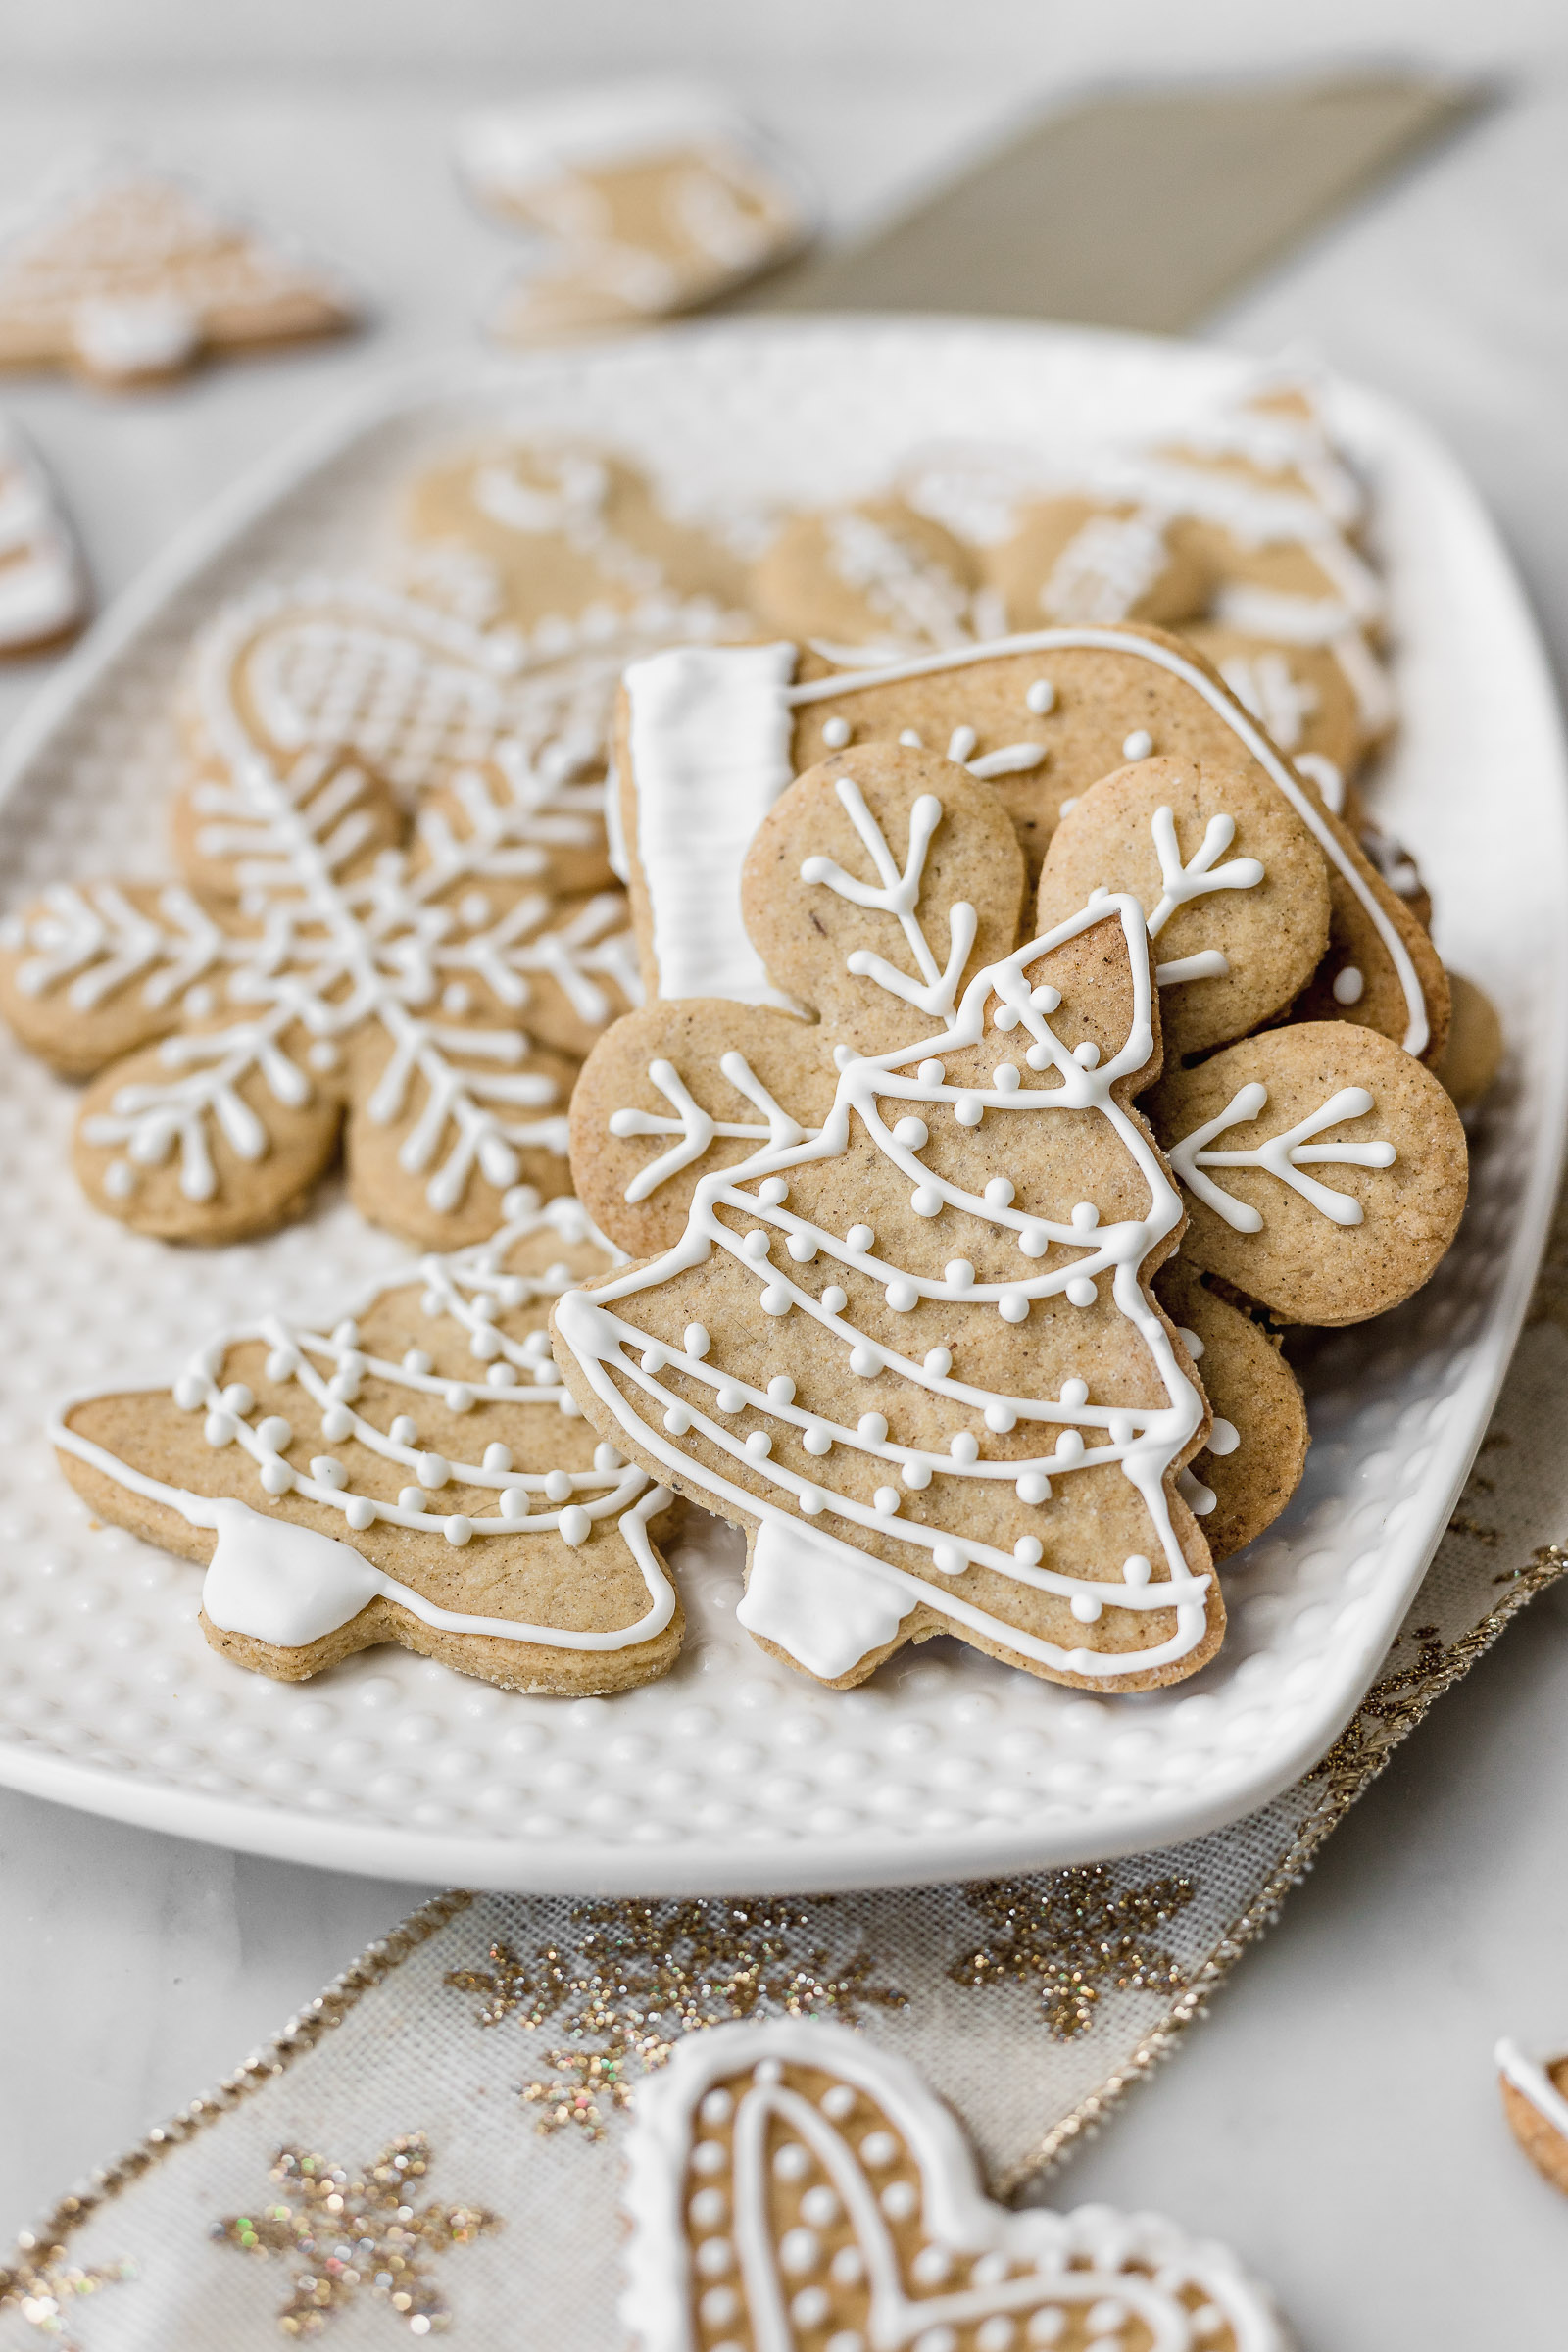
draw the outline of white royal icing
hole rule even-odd
[[[141,1472],[69,1426],[69,1412],[89,1396],[69,1399],[50,1421],[50,1441],[130,1492],[174,1510],[192,1527],[217,1531],[218,1541],[204,1587],[204,1606],[213,1624],[282,1647],[302,1647],[350,1621],[375,1596],[386,1597],[437,1629],[585,1650],[616,1650],[654,1637],[673,1616],[674,1593],[647,1539],[647,1525],[669,1498],[610,1446],[598,1447],[592,1468],[514,1470],[507,1445],[485,1436],[503,1410],[514,1428],[518,1410],[580,1417],[555,1367],[543,1330],[516,1341],[496,1327],[497,1310],[562,1295],[571,1281],[564,1262],[536,1277],[508,1274],[503,1260],[514,1241],[548,1231],[572,1244],[590,1238],[614,1257],[575,1200],[556,1200],[539,1210],[527,1196],[491,1241],[385,1276],[359,1301],[360,1314],[387,1292],[422,1282],[420,1312],[466,1329],[475,1369],[471,1386],[435,1375],[429,1354],[414,1348],[399,1364],[366,1355],[352,1315],[322,1335],[275,1315],[209,1341],[173,1387],[180,1408],[204,1415],[203,1434],[215,1450],[237,1444],[255,1464],[260,1501],[292,1493],[339,1512],[352,1535],[380,1522],[442,1537],[456,1548],[493,1537],[556,1534],[575,1551],[603,1520],[614,1519],[644,1577],[650,1607],[635,1624],[600,1633],[445,1611],[366,1560],[353,1545],[233,1498],[208,1496]],[[282,1458],[295,1434],[282,1420],[258,1417],[250,1391],[220,1386],[219,1374],[232,1346],[247,1339],[267,1342],[279,1377],[293,1377],[319,1417],[321,1450],[306,1475]],[[354,1409],[366,1375],[400,1391],[412,1409],[427,1396],[473,1417],[475,1462],[447,1461],[421,1449],[412,1415],[399,1414],[385,1431]],[[361,1494],[348,1484],[331,1449],[351,1440],[403,1469],[409,1482],[395,1502]],[[450,1483],[492,1492],[496,1512],[462,1518],[431,1508],[431,1493]]]
[[[1143,912],[1133,898],[1098,893],[1083,912],[978,974],[952,1007],[953,972],[915,980],[877,957],[858,956],[854,967],[909,1002],[922,996],[951,1026],[917,1046],[864,1058],[839,1048],[836,1102],[819,1135],[767,1133],[745,1161],[698,1180],[682,1241],[655,1260],[558,1305],[555,1326],[601,1399],[637,1443],[758,1527],[762,1579],[756,1626],[800,1659],[830,1658],[838,1675],[884,1643],[915,1602],[1045,1665],[1092,1677],[1141,1671],[1185,1657],[1204,1637],[1209,1577],[1191,1574],[1170,1517],[1164,1480],[1200,1426],[1204,1411],[1139,1282],[1141,1265],[1182,1219],[1180,1199],[1141,1125],[1113,1098],[1116,1082],[1145,1067],[1152,1050],[1152,1001]],[[899,1442],[878,1412],[849,1428],[796,1404],[793,1383],[761,1391],[712,1361],[706,1332],[677,1350],[655,1341],[635,1320],[635,1301],[717,1250],[755,1272],[763,1315],[805,1312],[842,1345],[854,1372],[872,1380],[884,1369],[1006,1430],[1030,1420],[1054,1436],[1054,1451],[1023,1459],[984,1459],[967,1434],[942,1454]],[[1007,1323],[1025,1322],[1035,1299],[1059,1297],[1085,1307],[1108,1272],[1115,1305],[1140,1333],[1165,1402],[1127,1410],[1091,1402],[1085,1383],[1067,1382],[1060,1398],[1000,1395],[956,1378],[946,1349],[918,1361],[874,1345],[848,1318],[842,1285],[816,1293],[790,1279],[790,1265],[829,1258],[880,1283],[895,1313],[933,1298],[993,1304]],[[1156,1582],[1142,1556],[1115,1582],[1041,1567],[1042,1543],[1027,1537],[1013,1552],[899,1515],[900,1491],[944,1479],[1006,1481],[1031,1505],[1050,1500],[1053,1477],[1116,1462],[1141,1494],[1167,1576]],[[1094,1203],[1078,1203],[1070,1220],[1026,1214],[1006,1178],[993,1176],[982,1197],[929,1171],[919,1158],[935,1118],[951,1112],[960,1127],[1064,1110],[1102,1116],[1149,1190],[1149,1213],[1102,1226]],[[913,1209],[925,1219],[958,1208],[1015,1236],[1025,1269],[1054,1243],[1081,1252],[1050,1272],[985,1284],[956,1259],[938,1278],[879,1257],[867,1226],[838,1237],[787,1208],[789,1169],[839,1157],[850,1148],[853,1118],[910,1184]],[[1123,925],[1135,1008],[1122,1050],[1102,1065],[1092,1047],[1070,1054],[1046,1017],[1060,1001],[1050,988],[1032,994],[1024,973],[1042,956],[1107,918]],[[976,1564],[1069,1600],[1080,1623],[1094,1624],[1106,1608],[1172,1613],[1176,1628],[1164,1641],[1112,1653],[1052,1642],[1007,1624],[956,1592],[950,1581]],[[726,1422],[742,1406],[798,1434],[808,1454],[847,1447],[889,1466],[872,1505],[771,1461],[772,1439],[760,1427],[743,1440]],[[807,859],[804,878],[900,913],[911,934],[920,859],[902,877],[851,779],[842,780],[883,885],[859,884],[827,859]],[[991,1031],[1004,1059],[989,1088],[948,1086],[941,1058]],[[798,1544],[799,1515],[858,1525],[908,1553],[907,1568],[812,1527],[810,1545]],[[710,1445],[770,1484],[764,1495],[696,1464],[680,1441],[696,1426]],[[666,1175],[699,1156],[712,1131],[700,1112],[661,1163]],[[713,1410],[697,1409],[659,1379],[669,1366],[713,1394]],[[1007,1048],[1028,1036],[1025,1063],[1061,1083],[1030,1086]],[[661,1123],[617,1112],[616,1133],[665,1133]],[[745,1237],[715,1213],[721,1206],[755,1220]],[[733,1053],[722,1065],[733,1084],[753,1075]],[[888,1124],[882,1106],[891,1099],[910,1113]],[[847,1572],[837,1592],[826,1569],[833,1560]],[[872,1583],[887,1594],[880,1612],[867,1604]]]
[[[1498,2039],[1494,2051],[1494,2062],[1502,2078],[1518,2091],[1544,2121],[1568,2142],[1568,2103],[1544,2067],[1531,2059],[1509,2038]]]
[[[679,648],[632,665],[626,672],[632,768],[637,782],[637,855],[647,884],[661,997],[722,996],[753,1004],[784,1004],[741,924],[737,876],[746,851],[760,821],[793,779],[793,720],[783,693],[794,673],[796,648],[782,644],[728,649],[716,662],[710,648]]]
[[[60,634],[83,617],[87,602],[85,577],[75,540],[40,462],[14,427],[0,420],[0,650],[21,649]]]
[[[200,315],[174,294],[152,293],[89,298],[77,306],[72,333],[78,356],[96,374],[124,379],[172,372],[186,365],[200,347],[203,332]]]
[[[1332,1125],[1364,1117],[1375,1109],[1374,1096],[1360,1086],[1339,1090],[1316,1110],[1292,1127],[1247,1150],[1213,1150],[1214,1138],[1259,1117],[1269,1102],[1266,1086],[1255,1081],[1242,1087],[1217,1116],[1167,1148],[1171,1165],[1184,1184],[1237,1232],[1258,1232],[1266,1221],[1256,1208],[1240,1200],[1201,1172],[1207,1167],[1262,1169],[1286,1184],[1334,1224],[1348,1228],[1361,1224],[1364,1212],[1360,1200],[1299,1173],[1305,1163],[1380,1168],[1394,1164],[1397,1151],[1388,1141],[1342,1141],[1319,1146],[1310,1140]]]
[[[721,2025],[680,2039],[666,2067],[638,2085],[623,2196],[630,2227],[621,2318],[640,2352],[694,2352],[696,2306],[717,2277],[727,2283],[725,2341],[747,2334],[756,2352],[796,2352],[803,2330],[826,2328],[844,2271],[869,2301],[864,2332],[829,2334],[831,2346],[952,2352],[959,2336],[983,2348],[1071,2339],[1121,2346],[1133,2328],[1149,2352],[1193,2352],[1226,2328],[1237,2352],[1286,2352],[1287,2339],[1270,2299],[1225,2247],[1191,2239],[1164,2218],[1089,2206],[1070,2213],[1002,2208],[986,2197],[957,2121],[905,2062],[841,2025],[808,2016]],[[857,2263],[829,2268],[813,2230],[804,2224],[776,2236],[772,2185],[780,2161],[848,2219]],[[835,2079],[819,2097],[808,2097],[783,2079],[785,2066],[815,2069]],[[919,2245],[906,2267],[889,2221],[917,2218]],[[886,2180],[903,2143],[919,2182]],[[961,2263],[967,2278],[947,2283]]]
[[[553,176],[664,154],[714,138],[747,144],[751,135],[744,118],[723,94],[694,82],[661,79],[554,92],[532,103],[480,111],[460,122],[455,145],[461,171],[479,190],[500,196],[524,195]]]

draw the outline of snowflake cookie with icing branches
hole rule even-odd
[[[1148,1288],[1183,1227],[1182,1200],[1132,1100],[1159,1068],[1156,1000],[1142,909],[1131,896],[1104,897],[1019,947],[1024,866],[1006,812],[987,786],[938,757],[883,745],[803,776],[766,818],[745,862],[744,906],[751,947],[775,991],[812,1006],[820,1018],[716,1001],[660,1004],[615,1025],[587,1063],[573,1106],[573,1152],[591,1210],[641,1262],[564,1297],[553,1321],[562,1372],[589,1419],[634,1461],[749,1531],[748,1581],[739,1620],[765,1645],[828,1684],[855,1684],[904,1642],[946,1632],[1050,1679],[1101,1690],[1142,1689],[1188,1675],[1218,1647],[1225,1617],[1207,1547],[1177,1482],[1208,1432],[1208,1408],[1186,1349]]]
[[[960,2352],[1023,2352],[1026,2346],[1099,2352],[1288,2352],[1289,2339],[1271,2297],[1222,2245],[1193,2239],[1165,2218],[1095,2208],[1013,2211],[987,2198],[959,2122],[908,2065],[847,2027],[811,2018],[722,2025],[680,2041],[666,2069],[639,2087],[623,2197],[630,2227],[621,2316],[638,2352],[714,2352],[746,2341],[761,2352],[788,2352],[800,2344]]]
[[[76,1127],[75,1167],[92,1202],[143,1233],[217,1243],[260,1231],[300,1212],[343,1144],[352,1195],[368,1216],[424,1245],[458,1245],[493,1231],[505,1192],[524,1180],[548,1197],[567,1189],[565,1108],[577,1057],[639,992],[623,898],[608,889],[601,774],[606,704],[628,642],[569,636],[527,646],[365,583],[313,580],[260,592],[224,612],[200,640],[180,701],[182,766],[171,821],[180,882],[60,882],[0,927],[0,1005],[21,1038],[69,1075],[92,1078]]]
[[[553,1366],[545,1318],[562,1293],[614,1261],[576,1201],[518,1193],[507,1201],[508,1221],[488,1242],[382,1279],[345,1319],[269,1318],[214,1338],[169,1388],[94,1393],[64,1404],[50,1428],[65,1472],[94,1514],[207,1567],[200,1619],[209,1642],[237,1663],[282,1680],[302,1680],[360,1650],[390,1641],[510,1689],[581,1694],[623,1689],[662,1676],[680,1649],[682,1613],[651,1536],[672,1498],[585,1423]]]
[[[130,159],[106,157],[60,173],[0,234],[0,368],[65,368],[115,389],[161,381],[185,371],[204,354],[335,333],[355,323],[359,306],[340,276],[219,209],[199,189]]]

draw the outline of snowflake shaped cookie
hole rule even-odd
[[[710,2352],[744,2340],[773,2352],[798,2343],[1007,2352],[1022,2346],[1096,2346],[1096,2352],[1286,2352],[1288,2339],[1271,2299],[1224,2247],[1192,2239],[1166,2219],[1089,2206],[1070,2213],[1008,2210],[986,2198],[959,2124],[908,2066],[849,2029],[823,2020],[793,2019],[716,2027],[680,2042],[666,2070],[639,2089],[624,2196],[631,2229],[622,2318],[639,2352]]]
[[[50,1430],[66,1474],[95,1514],[206,1566],[201,1622],[210,1643],[237,1663],[282,1680],[302,1680],[364,1648],[390,1641],[508,1688],[581,1694],[624,1688],[662,1675],[680,1649],[682,1612],[649,1533],[671,1499],[585,1424],[552,1363],[545,1319],[555,1298],[613,1260],[576,1202],[517,1194],[492,1240],[382,1279],[348,1317],[265,1319],[204,1345],[170,1388],[92,1393],[60,1407]]]
[[[505,1192],[524,1180],[547,1196],[566,1190],[564,1111],[576,1057],[638,991],[621,898],[608,890],[599,766],[612,650],[579,639],[529,648],[365,583],[307,582],[258,594],[224,612],[200,642],[180,707],[185,764],[172,813],[180,883],[58,883],[0,931],[0,1003],[20,1036],[69,1075],[94,1077],[76,1126],[75,1168],[93,1203],[137,1229],[168,1238],[226,1241],[298,1214],[344,1143],[352,1194],[368,1215],[419,1243],[452,1246],[491,1232]]]

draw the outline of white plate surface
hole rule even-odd
[[[1432,1284],[1395,1316],[1316,1343],[1304,1370],[1315,1439],[1303,1487],[1275,1528],[1224,1571],[1232,1626],[1220,1658],[1176,1690],[1117,1701],[1047,1687],[941,1640],[892,1662],[858,1692],[822,1691],[758,1651],[734,1624],[741,1544],[715,1521],[674,1549],[691,1622],[686,1655],[664,1683],[613,1699],[570,1703],[507,1695],[387,1647],[303,1687],[277,1686],[229,1666],[207,1648],[196,1622],[199,1573],[118,1531],[91,1528],[38,1434],[46,1401],[69,1389],[171,1373],[213,1327],[272,1308],[327,1304],[402,1254],[336,1200],[272,1240],[210,1254],[166,1250],[89,1212],[66,1171],[74,1094],[10,1046],[0,1057],[0,1782],[117,1817],[252,1850],[402,1878],[577,1892],[785,1891],[936,1880],[1111,1857],[1205,1832],[1262,1804],[1327,1748],[1366,1689],[1434,1549],[1486,1424],[1527,1299],[1558,1177],[1568,1081],[1568,801],[1556,710],[1531,621],[1493,530],[1449,459],[1404,412],[1352,386],[1335,388],[1334,418],[1372,480],[1395,611],[1404,733],[1377,793],[1379,814],[1415,849],[1435,891],[1443,952],[1494,995],[1510,1041],[1509,1069],[1474,1138],[1472,1200],[1458,1242]],[[958,435],[1048,449],[1176,428],[1234,388],[1244,364],[1214,351],[1080,332],[943,321],[827,320],[710,328],[509,368],[455,364],[399,383],[285,453],[183,540],[65,666],[7,748],[0,843],[7,903],[57,874],[161,870],[170,692],[184,642],[214,603],[270,574],[363,565],[397,483],[426,449],[503,421],[598,437],[638,455],[691,511],[863,491],[917,442]]]

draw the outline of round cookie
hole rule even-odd
[[[1144,621],[1174,626],[1201,613],[1208,600],[1210,579],[1200,552],[1169,526],[1161,513],[1130,503],[1105,503],[1087,496],[1064,495],[1024,506],[1011,537],[986,552],[986,576],[1003,600],[1009,630],[1036,629],[1044,623]]]
[[[1331,902],[1327,866],[1313,835],[1267,776],[1235,760],[1224,766],[1153,756],[1105,778],[1077,800],[1053,836],[1039,883],[1038,924],[1044,932],[1101,887],[1139,898],[1155,951],[1165,1050],[1168,1063],[1248,1033],[1288,1006],[1316,970],[1328,944]]]
[[[980,575],[970,552],[939,523],[893,498],[795,515],[752,569],[748,599],[764,626],[794,637],[845,646],[951,646],[972,637],[972,600]]]
[[[1167,1261],[1154,1280],[1154,1294],[1200,1371],[1213,1417],[1207,1443],[1182,1473],[1182,1492],[1201,1526],[1215,1562],[1232,1557],[1280,1515],[1300,1482],[1310,1439],[1304,1396],[1278,1344],[1253,1318],[1202,1281],[1185,1251]]]
[[[1454,1238],[1467,1194],[1467,1152],[1457,1112],[1436,1077],[1412,1056],[1375,1033],[1305,1021],[1241,1041],[1194,1068],[1170,1071],[1143,1104],[1185,1193],[1189,1216],[1183,1255],[1288,1320],[1334,1326],[1360,1321],[1399,1302],[1427,1279]]]

